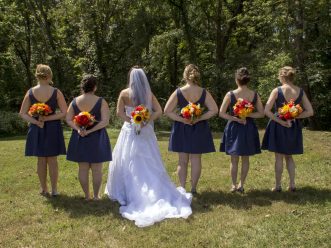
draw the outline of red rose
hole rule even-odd
[[[182,113],[183,118],[188,119],[192,118],[191,117],[190,113],[188,112],[190,111],[186,111]]]
[[[90,121],[88,117],[84,115],[77,116],[77,120],[76,118],[78,124],[81,126],[86,126],[88,125]]]
[[[292,118],[290,112],[287,112],[284,116],[285,119],[288,120]]]

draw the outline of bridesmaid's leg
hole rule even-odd
[[[274,189],[272,190],[275,191],[281,191],[281,181],[283,169],[283,161],[284,155],[279,153],[275,153],[275,174],[276,184]]]
[[[191,163],[191,191],[192,193],[196,193],[196,189],[201,173],[201,154],[192,154],[190,155]]]
[[[289,186],[289,190],[291,191],[295,191],[296,186],[295,185],[295,164],[292,155],[285,155],[286,164],[289,175],[290,182]]]
[[[187,176],[187,170],[189,158],[189,154],[185,153],[178,153],[179,155],[179,162],[177,170],[177,173],[180,181],[180,185],[184,188],[185,188]]]
[[[99,196],[99,194],[102,182],[102,163],[92,163],[91,165],[92,173],[93,183],[94,199],[96,200],[100,199]]]
[[[51,183],[52,191],[52,196],[57,196],[58,194],[57,190],[58,174],[58,166],[57,157],[55,156],[51,157],[47,157],[47,161],[48,165],[50,179]]]
[[[249,169],[249,156],[241,156],[242,161],[241,176],[240,182],[238,188],[243,190],[244,185]]]
[[[232,182],[231,192],[235,192],[237,183],[238,164],[239,162],[239,156],[235,155],[231,155],[231,159],[230,170],[231,174]]]
[[[38,157],[37,168],[37,173],[39,178],[41,189],[41,194],[44,195],[48,194],[47,181],[47,162],[46,157]]]
[[[79,179],[80,183],[85,195],[85,199],[88,200],[90,199],[89,186],[89,172],[90,164],[85,162],[81,162],[80,164],[79,162]]]

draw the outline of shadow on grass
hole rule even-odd
[[[269,190],[253,190],[247,193],[247,197],[253,198],[260,197],[269,199],[273,201],[282,201],[291,204],[303,205],[308,204],[317,204],[322,205],[327,202],[331,202],[331,189],[316,188],[309,186],[305,186],[307,187],[298,188],[296,192],[289,192],[285,190],[282,193],[272,192]]]
[[[121,215],[119,213],[119,209],[120,205],[116,202],[112,201],[106,197],[104,197],[98,201],[85,201],[82,197],[78,196],[61,195],[57,197],[48,198],[48,203],[55,209],[62,210],[68,213],[71,218],[78,218],[84,216],[90,215],[99,216],[107,215],[111,216],[115,218],[121,218]]]
[[[265,206],[272,205],[273,202],[277,202],[281,201],[290,204],[304,205],[309,203],[310,204],[316,204],[323,205],[328,202],[331,202],[331,189],[324,189],[309,187],[304,187],[299,189],[295,192],[289,192],[285,191],[280,193],[276,192],[272,192],[268,189],[260,190],[251,190],[244,194],[226,192],[218,191],[206,191],[202,192],[198,197],[193,199],[193,212],[206,212],[211,211],[211,207],[215,207],[215,205],[228,206],[234,209],[242,209],[246,210],[250,209],[254,206]]]

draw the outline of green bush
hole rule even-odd
[[[25,134],[27,132],[28,124],[28,123],[21,119],[18,113],[4,111],[0,111],[0,136],[15,135]]]

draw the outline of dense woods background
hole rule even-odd
[[[313,129],[330,129],[331,101],[331,0],[153,0],[88,0],[0,0],[0,107],[1,119],[10,118],[10,113],[17,112],[26,90],[36,83],[33,75],[36,64],[41,63],[49,64],[53,70],[55,86],[61,89],[69,102],[79,91],[79,82],[83,73],[93,73],[99,76],[100,82],[98,94],[106,98],[110,105],[114,106],[119,91],[126,86],[127,73],[131,66],[138,64],[143,66],[148,74],[153,91],[163,105],[173,90],[181,84],[182,72],[187,63],[197,63],[202,73],[202,86],[209,89],[219,104],[227,91],[235,87],[234,72],[238,67],[245,66],[250,70],[252,77],[251,87],[257,89],[265,103],[271,90],[279,84],[277,77],[279,68],[285,65],[293,65],[297,70],[297,84],[304,88],[315,109],[315,117],[304,123]],[[212,126],[218,128],[222,123],[214,118]],[[18,125],[13,117],[12,125]],[[2,131],[10,128],[2,126]]]

